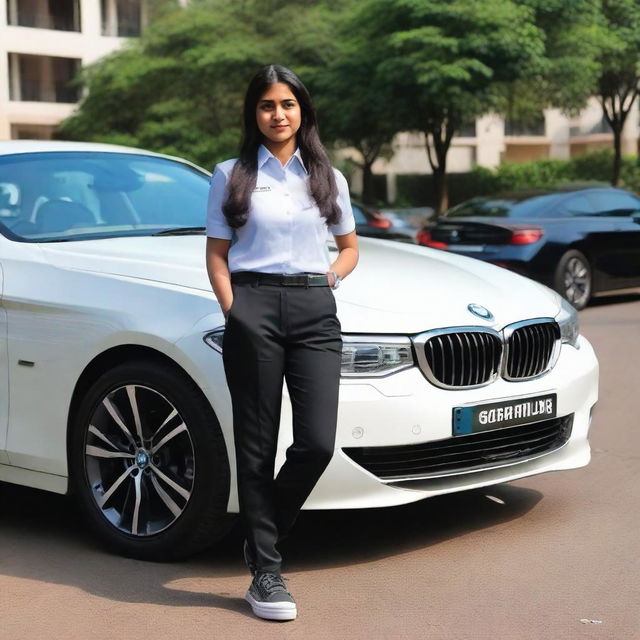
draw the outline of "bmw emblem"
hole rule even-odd
[[[494,318],[493,314],[487,309],[481,305],[475,303],[471,303],[466,307],[470,312],[478,317],[483,319],[489,321],[493,320]]]

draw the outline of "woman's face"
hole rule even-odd
[[[271,84],[258,101],[256,109],[256,116],[258,128],[265,138],[265,143],[268,147],[270,142],[280,146],[290,142],[295,143],[295,136],[301,125],[301,110],[298,101],[288,85],[284,83]]]

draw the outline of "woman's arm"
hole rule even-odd
[[[223,312],[226,318],[233,301],[233,295],[228,264],[228,253],[231,240],[208,237],[206,247],[206,263],[208,275],[214,292]]]
[[[357,264],[359,255],[357,235],[355,231],[346,234],[334,236],[339,253],[337,258],[332,264],[330,270],[335,272],[342,279],[351,273]],[[328,273],[330,280],[330,285],[333,286],[334,284],[332,275]]]

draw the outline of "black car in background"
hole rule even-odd
[[[511,193],[470,199],[454,207],[424,227],[417,235],[419,244],[451,251],[494,263],[535,279],[555,289],[578,309],[584,308],[594,293],[640,287],[640,198],[625,190],[614,188],[582,188],[582,189]]]

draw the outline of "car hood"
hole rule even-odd
[[[417,333],[428,329],[453,326],[477,325],[498,328],[523,319],[555,316],[559,310],[559,297],[549,289],[533,281],[488,263],[442,251],[390,241],[360,238],[360,260],[357,268],[335,292],[343,332],[390,333]],[[204,236],[166,236],[156,237],[117,238],[41,245],[48,262],[57,267],[155,281],[210,292],[210,287],[204,263],[205,241]],[[485,320],[474,315],[466,308],[472,303],[482,305],[493,314],[493,320]],[[330,245],[331,255],[336,256],[335,248]]]

